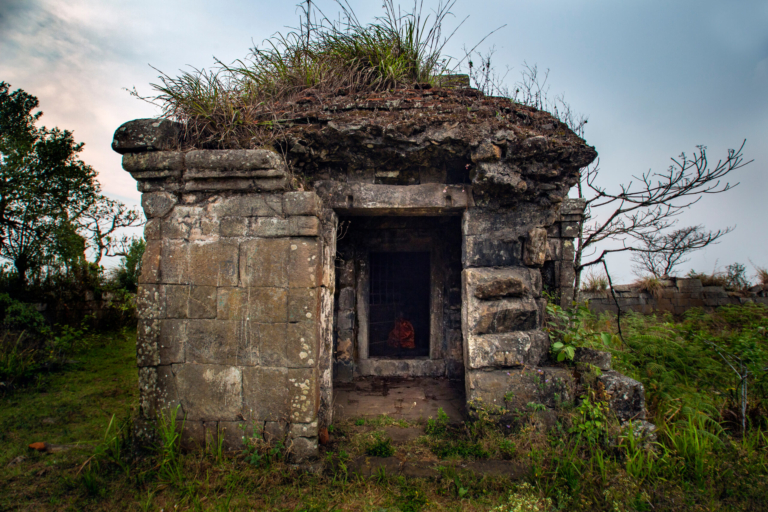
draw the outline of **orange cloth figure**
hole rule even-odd
[[[388,342],[389,345],[395,348],[415,349],[414,329],[411,323],[404,319],[401,318],[396,320],[394,329],[389,333]]]

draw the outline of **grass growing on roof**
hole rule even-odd
[[[301,27],[271,37],[253,49],[245,59],[227,65],[218,60],[214,69],[192,69],[174,77],[162,72],[159,84],[151,84],[156,93],[150,100],[162,107],[162,116],[185,123],[188,137],[204,147],[250,147],[270,144],[279,131],[276,122],[281,119],[276,105],[317,93],[343,94],[364,91],[378,91],[406,87],[421,83],[435,83],[448,68],[451,59],[443,55],[445,45],[452,35],[444,36],[443,25],[456,1],[440,2],[432,13],[424,14],[423,2],[415,1],[411,11],[403,12],[390,0],[383,1],[384,15],[367,24],[360,21],[347,0],[335,0],[342,11],[338,20],[332,20],[310,3],[302,5],[303,13]]]

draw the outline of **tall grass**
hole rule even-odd
[[[227,65],[216,59],[216,68],[185,71],[175,77],[161,72],[159,84],[151,84],[157,94],[149,99],[162,107],[163,116],[185,123],[188,138],[205,147],[250,147],[270,144],[279,133],[279,125],[285,111],[296,100],[328,93],[337,94],[394,89],[421,83],[436,84],[452,59],[443,56],[443,49],[455,31],[446,37],[443,33],[443,25],[456,1],[440,2],[432,14],[424,14],[423,1],[414,1],[412,10],[403,13],[391,0],[383,1],[384,15],[367,24],[361,22],[346,0],[336,0],[341,12],[338,20],[332,20],[310,3],[304,7],[301,26],[286,33],[278,33],[252,49],[247,57]]]

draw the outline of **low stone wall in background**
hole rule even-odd
[[[673,278],[661,281],[661,287],[653,293],[641,289],[636,285],[616,285],[614,290],[622,311],[633,311],[644,314],[663,313],[668,312],[679,316],[692,308],[702,308],[712,310],[720,306],[744,304],[750,302],[768,304],[768,288],[757,285],[744,292],[728,292],[721,286],[703,286],[699,278]],[[588,301],[590,310],[598,314],[607,311],[616,313],[617,307],[610,290],[598,292],[582,292],[582,299]]]

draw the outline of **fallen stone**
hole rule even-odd
[[[628,420],[645,419],[645,402],[644,389],[643,385],[639,382],[615,371],[610,370],[597,377],[597,381],[603,385],[607,396],[609,405],[619,419],[623,421]]]

